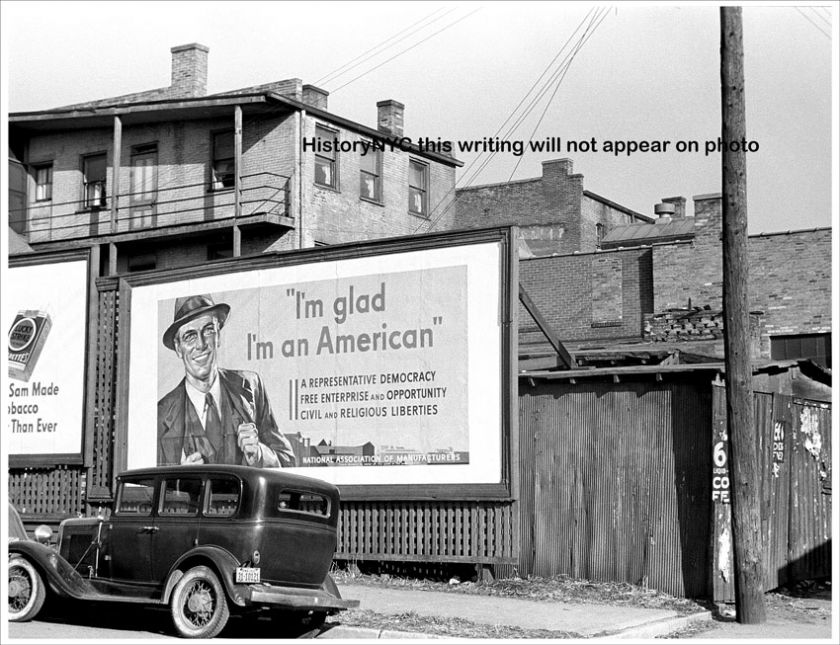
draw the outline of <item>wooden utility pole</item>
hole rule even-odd
[[[752,373],[749,339],[748,261],[747,252],[746,161],[746,140],[742,24],[741,7],[729,6],[720,8],[721,40],[723,234],[723,289],[727,412],[729,441],[731,456],[732,532],[734,547],[736,607],[738,622],[753,624],[766,622],[763,588],[762,541],[759,503],[759,478],[751,381]]]

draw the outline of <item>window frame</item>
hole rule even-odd
[[[107,185],[107,178],[108,160],[106,151],[96,152],[82,155],[82,209],[86,211],[99,210],[107,208],[107,200],[108,196]],[[104,162],[103,175],[102,180],[90,180],[88,176],[88,163],[97,158],[102,158]],[[101,184],[102,192],[98,199],[98,204],[94,202],[96,198],[92,199],[89,193],[90,187]]]
[[[157,200],[158,185],[159,151],[157,141],[152,143],[140,144],[132,146],[129,161],[130,172],[129,183],[130,203],[133,205],[145,205],[154,204]],[[140,166],[134,165],[138,159],[146,157],[152,157],[153,154],[154,162],[152,169],[152,175],[151,188],[141,193],[135,191],[136,172]]]
[[[53,196],[54,176],[54,163],[50,161],[32,164],[33,178],[35,187],[33,203],[42,203],[52,201]],[[44,184],[39,183],[39,176],[41,172],[46,170],[49,171],[49,182]],[[39,189],[45,186],[48,187],[48,196],[44,197],[38,197]]]
[[[333,150],[329,153],[325,153],[316,148],[314,162],[314,182],[316,186],[340,192],[339,169],[339,151]],[[330,142],[340,141],[340,131],[321,124],[315,123],[315,137],[316,141],[323,139],[319,135],[319,130],[324,131],[332,136]],[[319,160],[326,160],[331,172],[332,183],[325,183],[319,180],[318,174],[319,164]]]
[[[426,163],[409,157],[408,182],[408,210],[410,214],[425,219],[430,219],[429,208],[429,194],[430,172],[430,166]],[[421,187],[414,186],[412,183],[412,165],[416,165],[422,169],[422,174],[425,186]],[[414,194],[412,191],[418,191],[422,194],[421,203],[422,212],[414,211],[413,204],[414,200],[412,198]]]
[[[211,131],[210,136],[210,173],[209,192],[219,192],[230,191],[235,189],[237,171],[235,153],[235,133],[234,129],[228,128]],[[217,137],[228,134],[231,138],[231,156],[227,157],[217,157]],[[231,164],[232,169],[229,173],[225,173],[222,177],[230,176],[231,184],[228,186],[224,185],[224,178],[219,182],[221,185],[217,187],[217,172],[216,165],[223,162]]]
[[[372,144],[367,154],[360,154],[360,185],[359,187],[361,200],[380,205],[384,205],[382,185],[383,151],[373,147],[373,142],[368,142]],[[362,186],[366,177],[373,177],[374,183],[374,197],[370,197],[364,194]],[[372,154],[376,155],[374,163],[374,169],[372,172],[364,168],[363,164],[363,160]]]

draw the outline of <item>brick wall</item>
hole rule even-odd
[[[636,220],[628,211],[583,189],[583,175],[574,173],[571,159],[559,159],[543,161],[543,173],[540,178],[459,189],[457,193],[457,212],[453,225],[457,228],[477,228],[490,226],[515,224],[523,228],[521,234],[536,255],[565,254],[577,251],[591,252],[597,249],[597,224],[602,224],[607,231],[614,225],[631,223]]]
[[[361,152],[337,152],[338,186],[336,190],[315,184],[315,152],[311,150],[303,151],[303,167],[301,181],[303,193],[302,203],[305,210],[301,219],[304,246],[311,246],[316,242],[330,244],[412,234],[416,232],[428,232],[431,226],[436,231],[450,229],[454,211],[450,204],[454,198],[455,168],[399,149],[392,150],[388,146],[382,151],[381,204],[360,198],[360,168]],[[431,215],[428,219],[409,213],[408,173],[410,158],[429,165],[428,203]],[[327,121],[307,116],[303,125],[305,138],[315,137],[315,124],[321,124],[337,132],[340,142],[370,140],[354,132],[335,126]]]
[[[555,256],[522,260],[520,264],[520,280],[533,301],[563,341],[582,341],[642,338],[643,314],[651,311],[652,301],[651,268],[651,249],[630,249],[621,251]],[[525,314],[521,313],[523,330],[535,326]],[[595,320],[607,314],[612,320]]]
[[[814,230],[750,236],[748,242],[750,310],[763,312],[766,332],[771,336],[781,334],[825,333],[831,332],[831,229]],[[708,307],[713,310],[722,309],[722,206],[719,194],[695,197],[695,238],[693,242],[653,246],[654,313],[690,307]]]
[[[831,228],[754,236],[749,236],[749,285],[751,297],[751,308],[764,311],[767,332],[770,336],[784,334],[826,333],[831,332],[832,321],[831,274],[832,261]]]
[[[695,218],[695,237],[693,242],[658,245],[653,246],[654,312],[663,312],[669,309],[687,308],[691,306],[708,306],[712,309],[718,310],[722,308],[722,261],[720,237],[721,233],[721,198],[719,194],[694,196]]]

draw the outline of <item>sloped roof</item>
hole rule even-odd
[[[666,223],[660,222],[649,224],[636,224],[620,225],[613,228],[606,234],[601,243],[601,248],[614,248],[618,246],[635,246],[653,243],[659,241],[687,240],[693,238],[695,233],[695,222],[693,217],[676,219]]]
[[[23,237],[11,228],[8,229],[9,237],[9,250],[8,248],[9,255],[16,255],[35,252]]]

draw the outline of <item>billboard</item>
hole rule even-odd
[[[77,461],[81,459],[83,441],[88,290],[88,259],[61,260],[51,257],[30,260],[9,268],[4,280],[4,327],[7,331],[8,369],[5,390],[4,439],[5,451],[13,461],[32,463],[49,463]]]
[[[128,468],[181,463],[230,463],[283,468],[339,484],[413,484],[500,483],[503,454],[502,280],[507,267],[501,239],[487,242],[373,253],[359,257],[342,257],[341,250],[309,262],[306,253],[282,264],[262,262],[252,268],[184,278],[129,280],[130,324],[126,443],[126,464]]]

